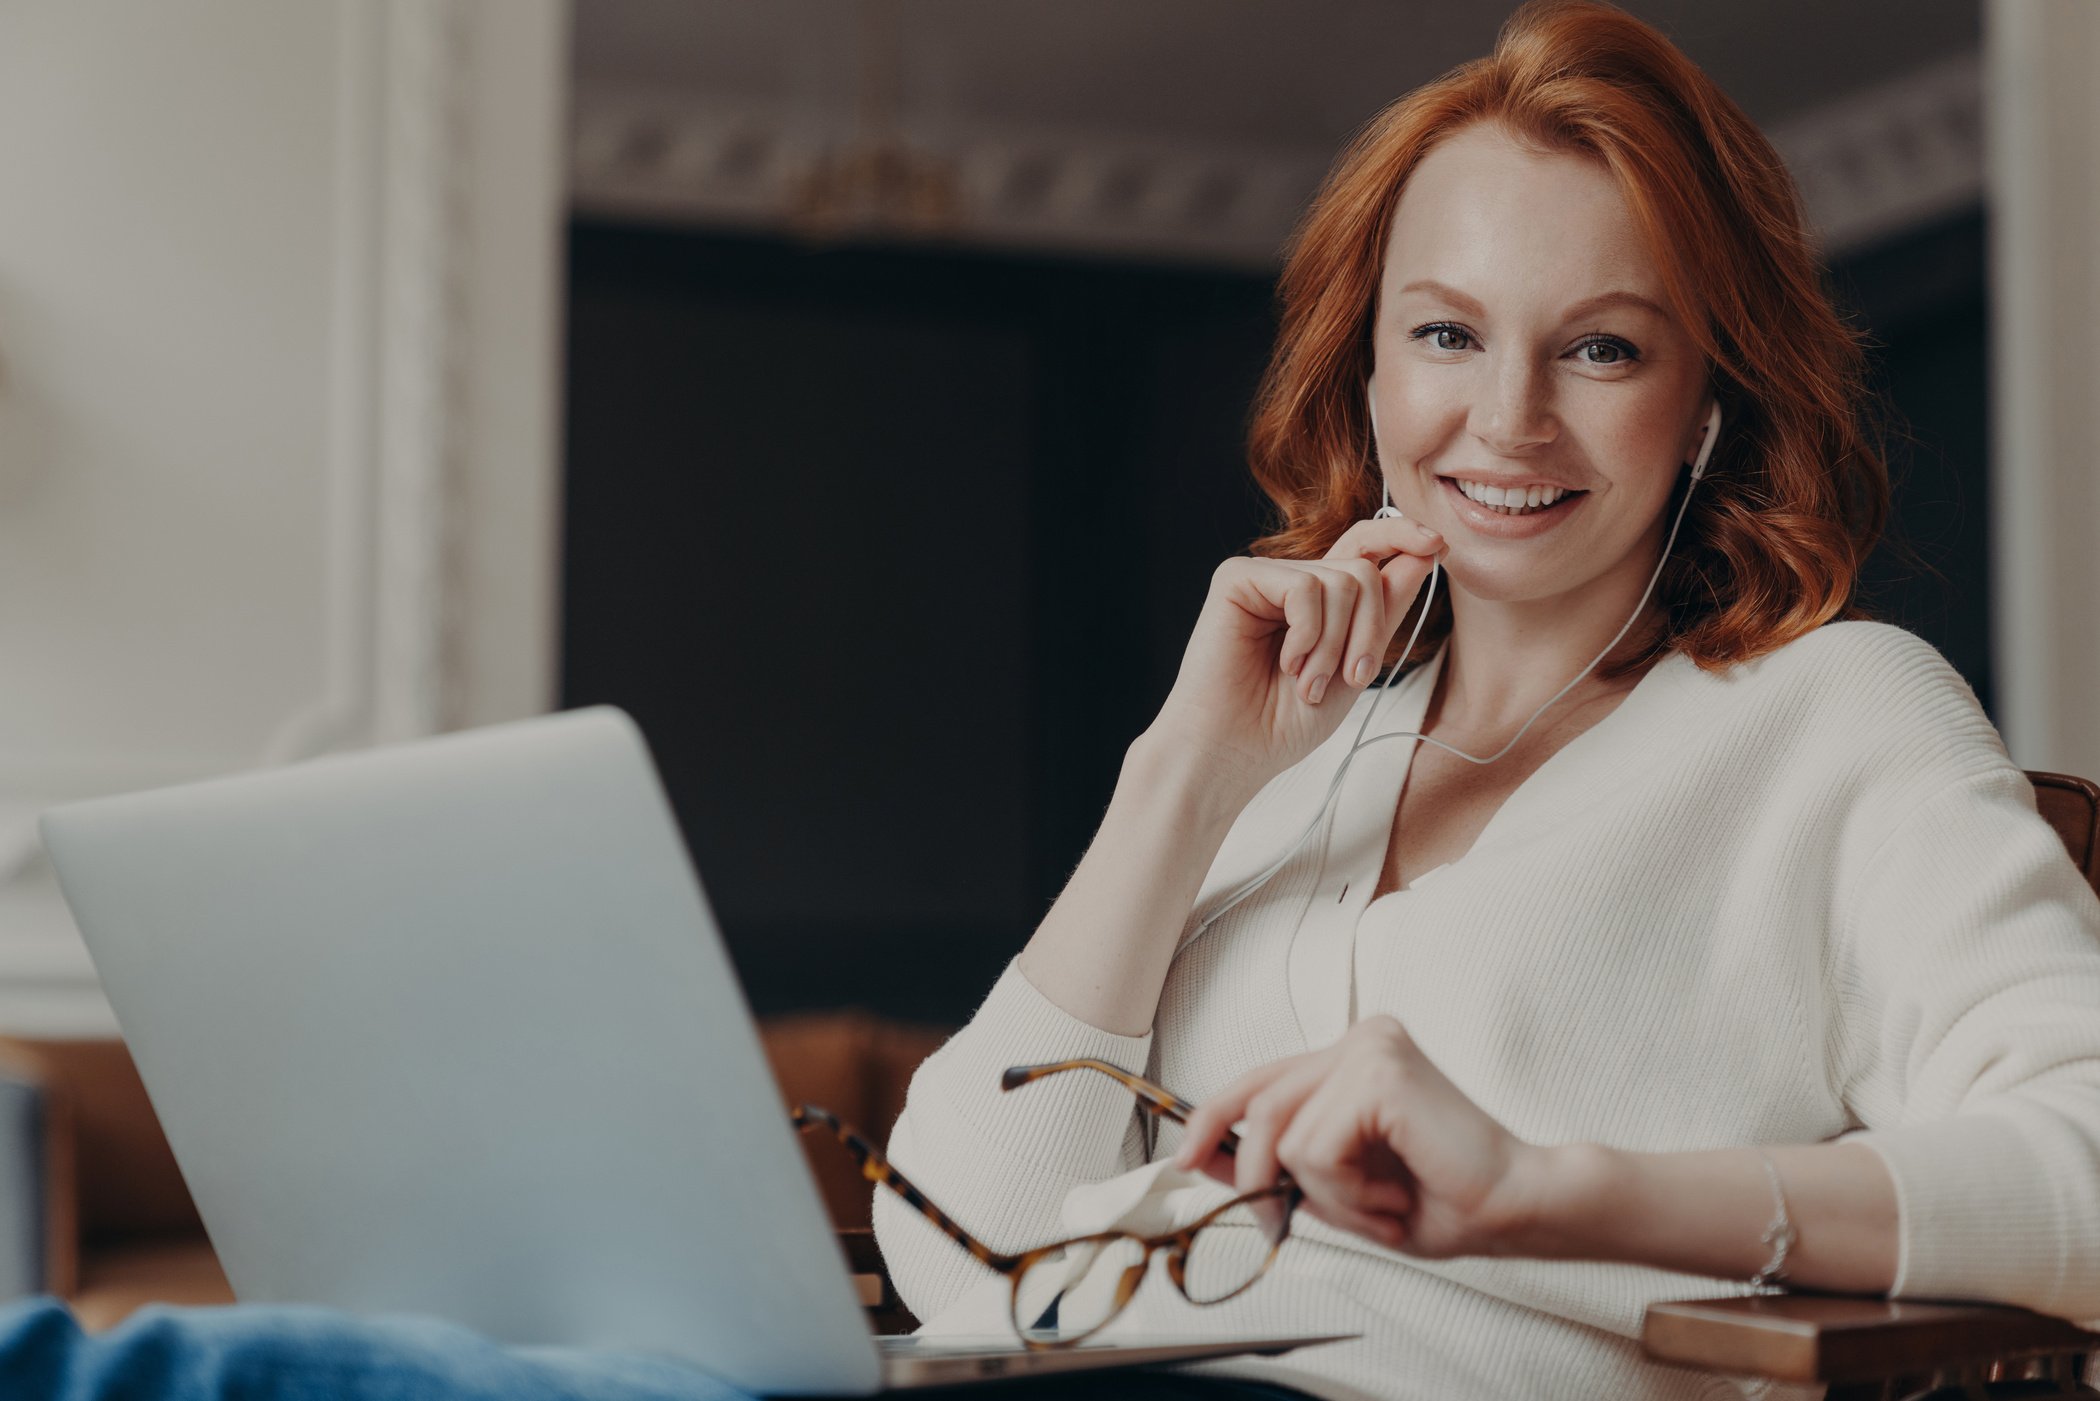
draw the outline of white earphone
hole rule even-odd
[[[1389,489],[1377,451],[1379,436],[1375,395],[1367,381],[1366,386],[1366,398],[1371,428],[1373,470],[1377,472],[1381,482],[1382,506],[1373,515],[1371,519],[1404,518],[1404,514],[1391,504]]]
[[[1281,870],[1320,826],[1355,756],[1369,745],[1388,740],[1413,739],[1436,746],[1466,761],[1485,766],[1506,755],[1534,723],[1608,656],[1642,612],[1667,560],[1694,487],[1704,476],[1723,421],[1718,400],[1713,399],[1702,432],[1701,442],[1690,468],[1689,480],[1670,530],[1647,585],[1628,620],[1589,664],[1534,712],[1502,748],[1485,757],[1468,754],[1443,741],[1415,732],[1392,732],[1365,739],[1363,735],[1386,700],[1394,675],[1412,652],[1433,603],[1437,579],[1442,572],[1440,562],[1433,562],[1421,598],[1418,620],[1391,673],[1380,682],[1381,693],[1367,710],[1356,736],[1334,776],[1317,813],[1296,842],[1268,868],[1243,885],[1204,918],[1181,943],[1182,948],[1202,935],[1213,923]],[[1372,467],[1380,475],[1384,503],[1371,519],[1405,517],[1392,503],[1377,450],[1378,430],[1375,397],[1365,385],[1372,433]]]

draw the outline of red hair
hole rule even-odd
[[[1676,317],[1703,352],[1725,427],[1656,589],[1667,625],[1645,649],[1599,672],[1623,676],[1675,647],[1709,670],[1766,653],[1832,619],[1865,616],[1853,598],[1860,569],[1887,521],[1890,487],[1877,424],[1868,424],[1864,336],[1836,314],[1804,229],[1798,193],[1777,152],[1730,98],[1658,30],[1602,0],[1530,0],[1506,21],[1490,56],[1464,64],[1390,104],[1362,129],[1338,159],[1291,239],[1279,288],[1280,332],[1254,405],[1249,438],[1250,469],[1282,520],[1250,547],[1257,556],[1316,559],[1380,501],[1363,388],[1372,368],[1372,336],[1383,257],[1401,190],[1427,151],[1462,128],[1490,120],[1533,149],[1579,154],[1600,162],[1616,180],[1652,253]],[[1425,657],[1450,631],[1449,601],[1441,589],[1413,659]]]

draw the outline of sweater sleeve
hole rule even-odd
[[[1110,1178],[1142,1162],[1143,1144],[1132,1094],[1107,1077],[1086,1072],[1064,1073],[1005,1092],[1000,1088],[1000,1073],[1010,1066],[1094,1056],[1142,1075],[1152,1038],[1111,1034],[1070,1015],[1036,990],[1013,962],[1008,965],[971,1021],[924,1063],[912,1080],[886,1152],[893,1163],[955,1222],[996,1250],[1014,1252],[1058,1239],[1060,1207],[1071,1186]],[[974,1284],[997,1276],[888,1191],[876,1190],[873,1219],[877,1240],[900,1297],[919,1319],[929,1321]]]
[[[1839,946],[1840,1064],[1847,1103],[1867,1131],[1852,1136],[1880,1154],[1894,1179],[1900,1211],[1896,1297],[1976,1299],[2011,1303],[2074,1319],[2100,1318],[2100,902],[2037,807],[2028,779],[2008,759],[1948,783],[1910,808],[1869,859],[1851,896]]]

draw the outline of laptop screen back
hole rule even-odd
[[[638,732],[622,712],[598,708],[53,811],[43,827],[62,885],[225,1269],[241,1299],[439,1314],[504,1340],[614,1347],[683,1357],[749,1390],[865,1392],[877,1385],[876,1353],[711,915]]]

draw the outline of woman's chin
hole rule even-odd
[[[1450,594],[1468,606],[1480,605],[1533,611],[1535,617],[1575,619],[1595,611],[1610,611],[1613,626],[1624,620],[1633,598],[1621,595],[1621,581],[1605,582],[1608,572],[1597,565],[1597,555],[1578,552],[1578,560],[1485,559],[1454,546],[1446,557],[1438,592]]]
[[[1439,588],[1463,594],[1471,601],[1501,604],[1518,604],[1538,602],[1563,595],[1570,585],[1564,573],[1547,568],[1534,561],[1486,560],[1463,557],[1455,547],[1444,559]]]

